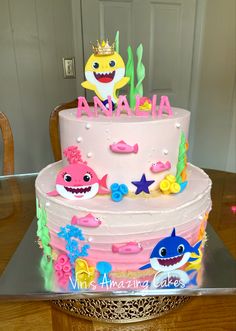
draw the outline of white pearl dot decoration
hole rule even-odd
[[[164,155],[168,155],[168,150],[167,149],[163,149],[163,153]]]
[[[77,140],[78,144],[79,143],[82,141],[82,137],[78,137]]]
[[[92,152],[88,152],[87,155],[88,158],[91,158],[92,156]]]
[[[50,206],[50,202],[46,202],[45,206],[46,204],[46,207],[48,207]]]
[[[203,220],[204,217],[201,215],[199,216],[199,220]]]
[[[93,240],[93,238],[92,237],[88,237],[87,241],[90,242],[94,241]]]
[[[178,128],[178,130],[181,126],[181,124],[180,123],[176,123],[176,128]]]
[[[91,124],[90,123],[86,123],[85,127],[86,129],[90,129],[91,128]]]

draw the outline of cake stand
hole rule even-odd
[[[204,295],[223,295],[236,293],[236,262],[209,224],[207,229],[208,239],[201,264],[196,266],[194,270],[182,270],[170,275],[148,275],[149,282],[142,282],[137,286],[130,287],[126,284],[112,288],[105,286],[101,288],[101,285],[92,289],[75,289],[65,290],[55,287],[53,278],[46,272],[42,273],[42,252],[39,248],[35,236],[37,223],[35,218],[1,277],[0,282],[0,298],[6,300],[51,300],[53,305],[59,309],[74,316],[91,320],[113,323],[121,323],[136,322],[158,317],[175,309],[187,301],[193,296]],[[167,284],[166,279],[172,280]],[[122,274],[119,278],[122,282]],[[179,278],[178,283],[174,282]]]

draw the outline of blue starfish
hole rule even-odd
[[[136,195],[142,192],[149,193],[147,194],[151,193],[149,191],[149,186],[156,181],[152,180],[149,180],[149,182],[146,178],[145,174],[143,174],[141,180],[139,181],[132,181],[132,185],[133,183],[137,188],[135,193]]]

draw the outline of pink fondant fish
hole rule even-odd
[[[157,173],[167,170],[171,168],[171,164],[168,160],[164,165],[164,163],[160,161],[158,162],[157,162],[153,164],[152,165],[150,168],[151,171],[155,173]]]
[[[102,222],[97,218],[90,213],[86,215],[86,216],[78,218],[77,216],[73,216],[71,222],[72,225],[78,225],[88,227],[98,227]]]
[[[56,189],[52,191],[47,193],[50,196],[55,196],[60,195],[65,198],[70,200],[85,199],[89,199],[95,196],[97,193],[102,194],[106,194],[110,192],[108,188],[106,183],[107,175],[103,176],[101,180],[99,179],[94,171],[84,163],[78,163],[74,164],[71,164],[63,168],[58,174],[56,180]]]
[[[133,145],[135,146],[128,145],[125,141],[122,140],[117,143],[112,143],[114,144],[110,145],[110,149],[112,152],[119,153],[137,153],[138,151],[138,144]]]
[[[112,247],[112,251],[113,253],[126,254],[135,254],[141,252],[143,248],[142,247],[140,243],[134,242],[129,242],[126,244],[113,244]]]

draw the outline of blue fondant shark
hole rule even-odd
[[[154,270],[161,271],[175,270],[181,267],[188,262],[194,261],[198,258],[192,258],[191,255],[193,253],[199,255],[199,248],[202,241],[197,242],[193,247],[189,244],[187,240],[180,236],[176,236],[175,231],[175,227],[170,236],[160,240],[154,248],[150,256],[150,263],[146,264],[138,269],[143,270],[152,267]]]

